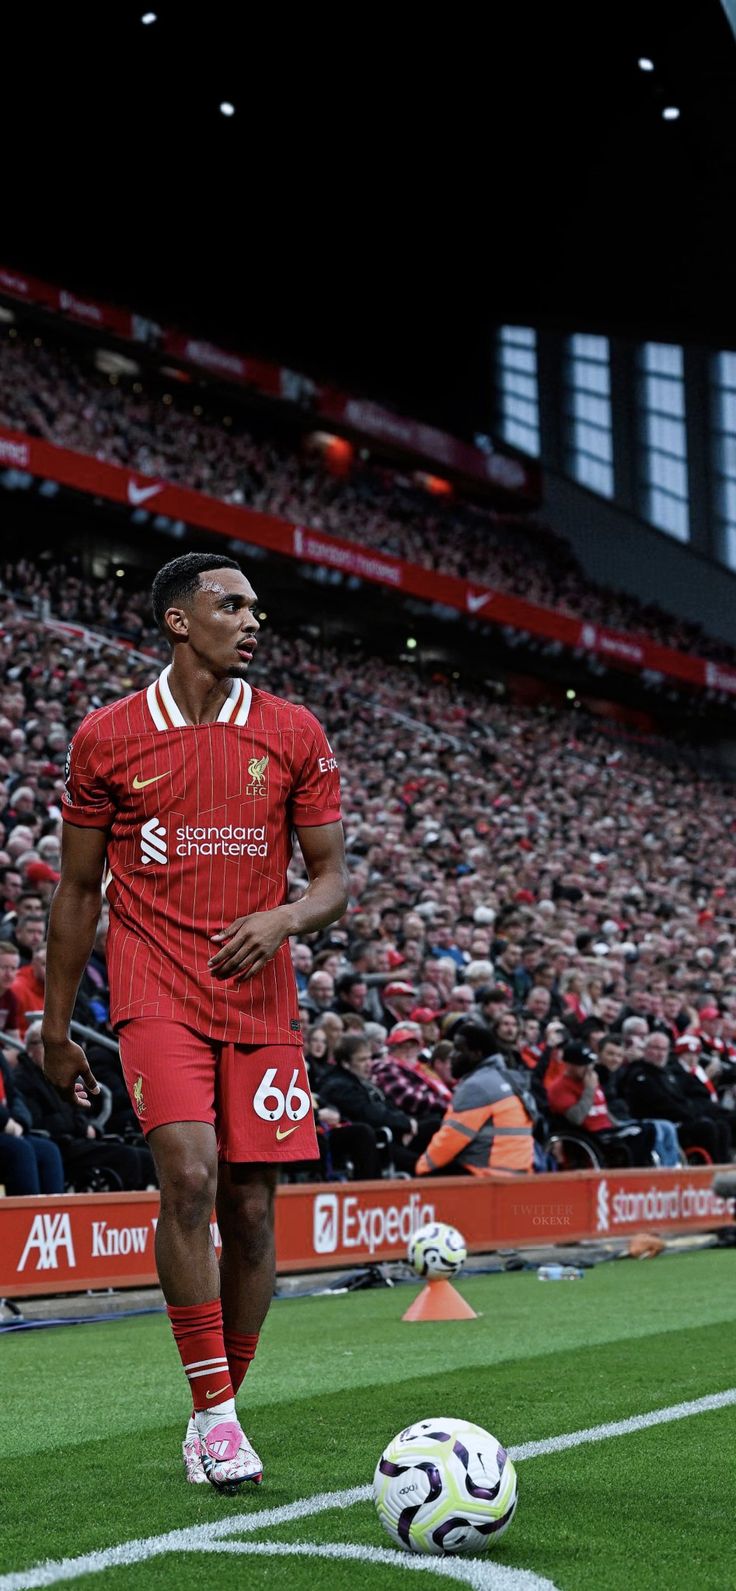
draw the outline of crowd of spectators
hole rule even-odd
[[[427,1172],[450,1166],[474,1175],[511,1164],[503,1145],[514,1144],[515,1170],[553,1169],[550,1134],[556,1128],[597,1143],[603,1160],[670,1164],[683,1153],[719,1161],[732,1157],[736,1068],[736,845],[731,790],[714,776],[659,759],[656,748],[610,741],[585,714],[504,706],[481,690],[423,678],[374,658],[322,649],[311,638],[263,634],[252,683],[311,706],[325,725],[341,766],[351,901],[341,922],[292,946],[301,1015],[320,1131],[322,1175]],[[15,1186],[4,1150],[11,1141],[59,1143],[65,1183],[80,1187],[103,1165],[126,1186],[146,1186],[153,1174],[111,1050],[95,1052],[113,1113],[103,1125],[58,1116],[58,1100],[44,1092],[34,1014],[42,1003],[46,915],[58,874],[64,752],[71,734],[88,709],[146,685],[161,668],[106,636],[70,638],[44,619],[37,569],[21,562],[5,569],[0,605],[0,1023],[24,1048],[5,1047],[0,1104],[0,1181]],[[75,1015],[108,1038],[104,913]],[[66,617],[104,626],[106,593],[58,568],[51,584]],[[450,1136],[456,1084],[477,1127],[474,1137]],[[298,850],[290,870],[290,890],[297,896],[306,882]],[[35,1166],[39,1187],[60,1170]],[[144,642],[156,644],[136,600]]]
[[[0,423],[141,472],[378,549],[432,570],[475,580],[580,618],[724,661],[736,662],[733,647],[704,633],[701,627],[627,594],[599,587],[584,574],[566,543],[530,517],[504,515],[459,499],[433,498],[407,475],[357,459],[348,474],[331,474],[318,454],[279,434],[275,422],[239,413],[223,418],[204,412],[202,404],[184,400],[174,381],[172,393],[160,394],[156,384],[101,373],[86,362],[84,353],[13,329],[0,328]]]

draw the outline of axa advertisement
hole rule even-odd
[[[713,1167],[591,1172],[523,1177],[504,1175],[480,1181],[463,1178],[431,1178],[397,1182],[288,1185],[280,1188],[276,1206],[278,1268],[281,1274],[403,1259],[414,1231],[432,1220],[445,1220],[461,1230],[472,1253],[591,1239],[627,1238],[640,1231],[673,1232],[716,1229],[734,1222],[733,1200],[722,1200],[712,1190]],[[159,1201],[155,1192],[0,1199],[0,1297],[155,1284],[154,1246]],[[219,1248],[219,1232],[213,1220],[212,1241]]]

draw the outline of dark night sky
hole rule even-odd
[[[3,90],[0,114],[4,169],[0,255],[6,262],[242,348],[333,377],[461,430],[487,422],[491,326],[500,319],[532,319],[576,329],[608,329],[736,346],[732,252],[736,147],[736,46],[718,0],[625,0],[617,6],[516,4],[414,16],[398,25],[394,8],[310,14],[294,27],[283,8],[264,21],[214,2],[183,18],[179,4],[151,2],[160,20],[148,29],[139,24],[144,5],[57,7],[40,27],[37,8],[27,7],[12,36],[3,24]],[[668,101],[683,107],[680,122],[665,125],[659,112]],[[646,77],[635,66],[639,54],[651,54],[658,70]],[[229,122],[216,109],[225,97],[238,106]]]

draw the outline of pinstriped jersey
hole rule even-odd
[[[284,904],[293,828],[333,823],[340,819],[339,776],[335,759],[321,726],[309,711],[236,679],[216,723],[188,726],[174,699],[167,668],[152,686],[89,714],[75,734],[68,754],[63,816],[70,823],[107,831],[109,930],[107,953],[113,1024],[143,1016],[174,1019],[212,1038],[250,1045],[300,1043],[296,988],[287,941],[258,975],[242,980],[216,980],[207,965],[218,946],[210,938],[237,918]]]

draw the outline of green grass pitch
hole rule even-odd
[[[187,1408],[183,1378],[164,1316],[9,1335],[1,1340],[5,1417],[0,1438],[0,1591],[30,1583],[129,1591],[182,1591],[239,1584],[282,1591],[350,1587],[350,1591],[397,1591],[412,1584],[430,1591],[456,1583],[426,1559],[418,1582],[403,1554],[389,1560],[310,1558],[287,1551],[291,1543],[337,1543],[393,1551],[368,1500],[228,1536],[214,1552],[174,1549],[140,1562],[62,1578],[56,1568],[31,1581],[30,1567],[226,1519],[240,1525],[257,1512],[368,1484],[384,1444],[404,1425],[430,1415],[458,1416],[485,1426],[509,1447],[642,1414],[735,1387],[736,1256],[732,1250],[708,1250],[642,1262],[616,1262],[596,1267],[580,1283],[540,1284],[532,1272],[463,1278],[460,1290],[482,1317],[474,1322],[410,1325],[400,1321],[414,1293],[408,1288],[275,1301],[239,1402],[241,1418],[265,1464],[264,1485],[234,1498],[221,1498],[209,1487],[187,1487],[179,1459]],[[736,1493],[736,1405],[664,1424],[520,1461],[518,1516],[494,1553],[474,1562],[489,1566],[476,1586],[553,1586],[562,1591],[724,1590],[733,1584],[733,1498]],[[282,1545],[283,1555],[235,1556],[225,1548],[234,1541]],[[505,1576],[502,1571],[528,1571],[529,1580]]]

